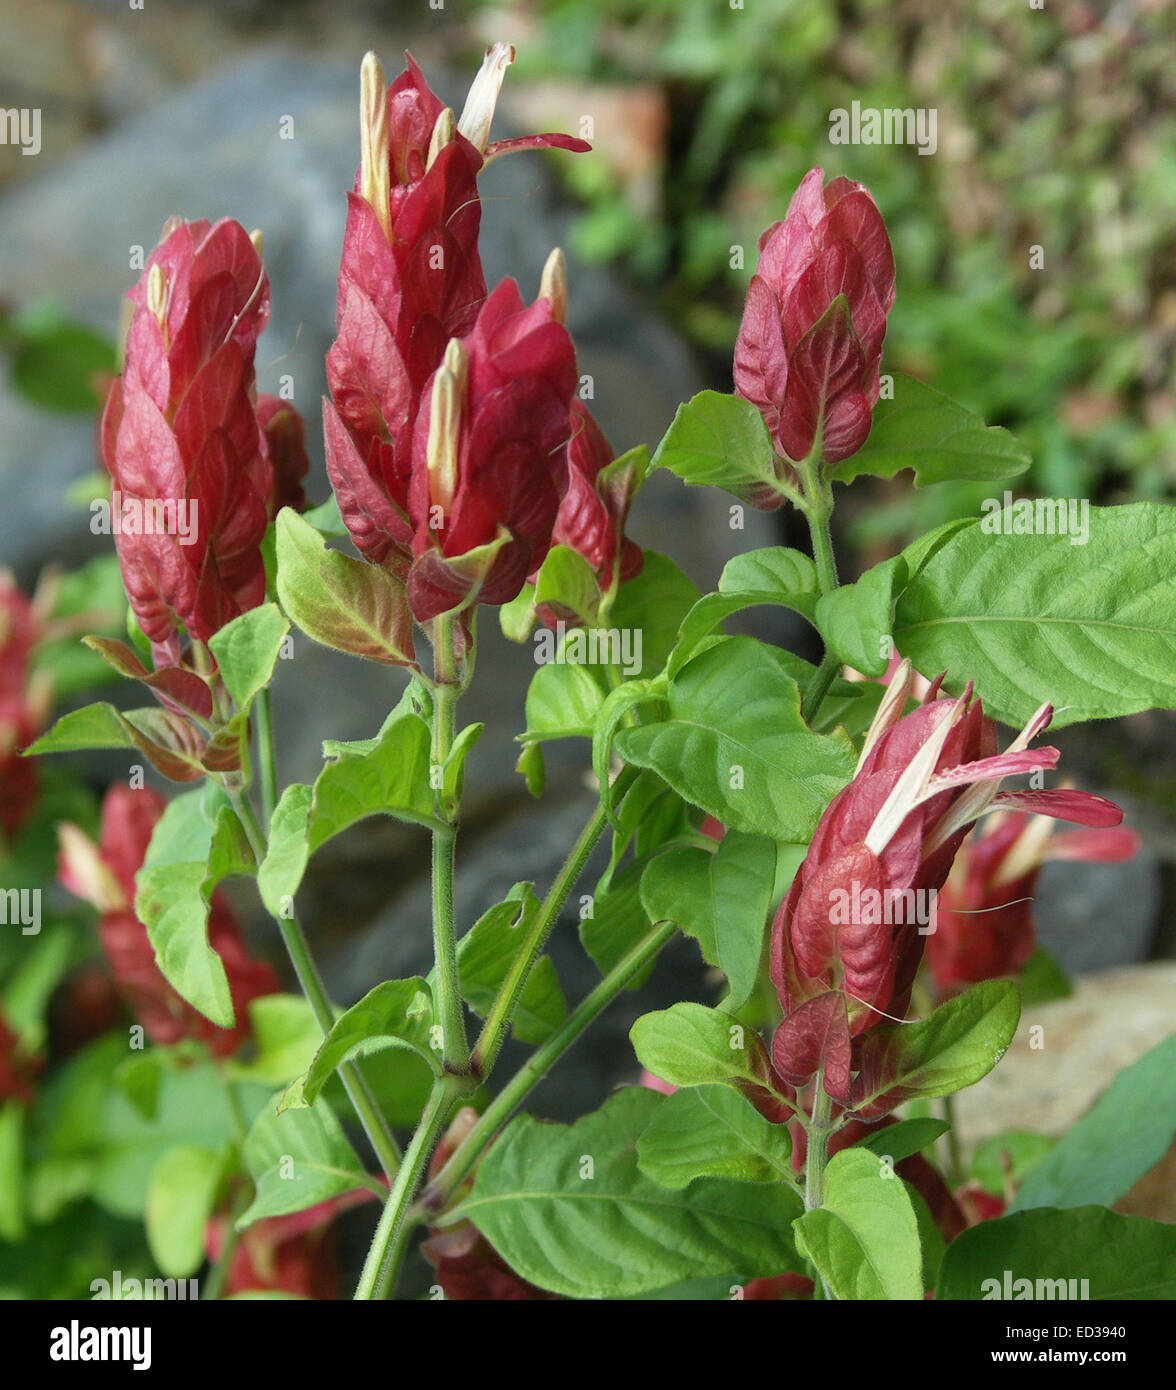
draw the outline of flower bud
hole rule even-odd
[[[887,315],[894,299],[894,262],[885,226],[871,194],[861,185],[839,177],[825,187],[823,171],[816,167],[805,176],[791,202],[785,219],[762,234],[757,268],[750,285],[735,352],[734,373],[736,391],[759,407],[787,472],[791,463],[813,456],[826,463],[836,463],[861,449],[869,433],[873,406],[880,392],[879,368]]]

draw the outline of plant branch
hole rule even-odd
[[[429,1210],[441,1210],[505,1121],[566,1051],[672,937],[676,929],[674,923],[660,923],[651,928],[584,999],[550,1038],[535,1051],[488,1106],[466,1138],[427,1189],[421,1204]]]
[[[473,1069],[483,1079],[489,1075],[508,1033],[518,1002],[568,896],[608,823],[603,797],[574,844],[549,890],[487,1018],[473,1054]],[[618,775],[609,793],[614,804],[626,794],[639,774],[639,769],[627,765]]]

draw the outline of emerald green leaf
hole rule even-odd
[[[102,407],[103,381],[118,371],[116,352],[111,342],[84,324],[67,319],[56,310],[37,306],[31,312],[27,310],[12,319],[11,383],[21,395],[41,409],[68,414],[91,414]]]
[[[936,1292],[937,1300],[1055,1299],[1128,1300],[1176,1300],[1176,1226],[1118,1214],[1096,1205],[1064,1210],[1036,1209],[981,1223],[963,1232],[949,1247],[939,1270]]]
[[[541,907],[530,883],[517,883],[504,900],[490,908],[458,943],[458,961],[461,992],[476,1014],[484,1018],[489,1013]],[[545,955],[537,961],[524,988],[513,1019],[514,1033],[521,1041],[534,1044],[543,1043],[567,1016],[567,1006],[552,960]]]
[[[743,1095],[721,1084],[680,1090],[666,1098],[638,1142],[638,1161],[642,1173],[667,1189],[679,1190],[700,1177],[717,1177],[750,1182],[796,1182],[791,1163],[791,1143],[787,1126],[769,1123]]]
[[[729,830],[714,852],[694,847],[673,848],[653,859],[643,874],[641,885],[642,902],[651,921],[672,921],[698,941],[705,961],[725,971],[730,984],[730,994],[724,1002],[728,1009],[741,1007],[754,989],[762,956],[767,917],[775,881],[776,842]]]
[[[910,1024],[881,1026],[867,1035],[861,1045],[860,1070],[854,1093],[855,1111],[884,1106],[889,1109],[909,1099],[948,1096],[978,1081],[995,1066],[1013,1038],[1020,1016],[1020,999],[1015,985],[1008,981],[985,981],[939,1006],[929,1017]]]
[[[759,409],[741,396],[705,390],[679,406],[672,424],[653,455],[652,468],[667,468],[688,483],[713,486],[725,489],[745,501],[762,502],[778,494],[777,468],[782,466]]]
[[[301,1099],[312,1105],[330,1075],[344,1062],[390,1047],[406,1047],[422,1056],[439,1075],[440,1069],[437,1053],[432,1046],[433,1007],[429,984],[419,976],[401,980],[386,981],[377,986],[338,1018],[319,1047],[301,1087]]]
[[[623,670],[626,678],[654,678],[661,672],[677,639],[678,629],[684,617],[699,598],[699,589],[671,558],[651,550],[645,550],[643,568],[636,576],[620,585],[611,608],[610,625],[614,631],[632,634],[633,644],[640,633],[640,670]],[[600,677],[608,683],[603,669]]]
[[[1054,1137],[1032,1131],[1015,1129],[1000,1132],[981,1142],[973,1153],[970,1166],[970,1176],[992,1195],[1005,1197],[1010,1182],[1014,1189],[1018,1188],[1058,1142]]]
[[[615,968],[649,930],[650,922],[642,902],[640,884],[648,861],[640,860],[629,865],[612,880],[606,892],[596,892],[588,905],[582,904],[579,930],[582,945],[603,976]],[[629,988],[636,988],[648,978],[655,962],[651,962],[630,981]]]
[[[195,1273],[205,1261],[205,1228],[213,1211],[224,1165],[223,1156],[198,1145],[181,1145],[170,1150],[159,1159],[152,1171],[147,1191],[145,1221],[147,1241],[156,1264],[166,1277],[185,1278]]]
[[[257,872],[243,829],[230,806],[221,806],[211,833],[203,819],[199,792],[174,800],[156,825],[144,864],[136,879],[135,911],[148,933],[161,972],[180,995],[219,1027],[232,1027],[236,1020],[223,963],[208,941],[209,900],[217,884],[226,877]],[[203,853],[207,857],[195,860],[190,856]]]
[[[343,754],[326,765],[312,788],[300,783],[287,786],[273,815],[267,853],[258,875],[259,891],[268,910],[276,917],[288,916],[311,854],[329,839],[366,817],[379,814],[430,827],[437,824],[434,813],[434,793],[430,786],[431,737],[427,723],[416,713],[405,712],[386,725],[371,752]],[[477,736],[467,730],[463,756]]]
[[[725,1012],[694,1003],[684,1002],[638,1017],[629,1034],[639,1061],[654,1075],[675,1086],[695,1086],[718,1083],[735,1085],[746,1083],[771,1090],[771,1069],[765,1047],[759,1035]]]
[[[1021,970],[1017,980],[1021,993],[1023,1007],[1069,997],[1074,993],[1073,985],[1054,956],[1043,947],[1037,946]]]
[[[800,1269],[788,1229],[801,1201],[787,1184],[751,1184],[704,1177],[691,1186],[688,1201],[665,1190],[638,1171],[637,1142],[665,1098],[638,1086],[614,1094],[600,1109],[570,1126],[543,1124],[526,1115],[513,1120],[483,1158],[472,1194],[450,1216],[471,1219],[513,1270],[534,1284],[572,1298],[629,1298],[688,1279],[732,1273],[748,1278]]]
[[[572,615],[582,623],[591,624],[596,620],[603,597],[595,571],[586,559],[575,550],[565,545],[555,545],[548,553],[538,573],[533,600],[535,605],[544,604]]]
[[[228,691],[240,711],[248,710],[258,692],[268,684],[272,677],[282,644],[289,630],[289,623],[275,604],[267,603],[244,613],[221,628],[208,642]]]
[[[1089,1112],[1070,1129],[1030,1173],[1018,1191],[1011,1210],[1039,1207],[1066,1208],[1097,1204],[1109,1206],[1128,1192],[1167,1152],[1176,1133],[1176,1032],[1121,1071]]]
[[[387,570],[327,548],[319,531],[287,506],[278,515],[276,523],[277,557],[277,592],[283,608],[295,624],[312,639],[332,649],[385,664],[416,668],[412,637],[412,621],[403,584]]]
[[[885,1156],[897,1163],[925,1148],[947,1132],[950,1127],[946,1121],[930,1117],[914,1117],[875,1130],[859,1141],[856,1147],[864,1148],[879,1157]]]
[[[914,469],[916,487],[947,481],[1004,479],[1026,471],[1032,456],[1014,436],[1000,427],[986,427],[981,417],[947,396],[909,376],[895,373],[893,400],[880,399],[874,406],[871,433],[862,449],[828,470],[834,481],[846,482],[863,474],[889,478],[905,468]]]
[[[301,1075],[310,1067],[323,1040],[323,1035],[309,1002],[301,995],[273,994],[254,999],[249,1005],[254,1054],[248,1062],[233,1061],[228,1064],[233,1076],[273,1087],[284,1084]]]
[[[870,569],[855,583],[842,585],[819,599],[816,606],[816,624],[828,648],[845,664],[870,677],[879,677],[886,671],[893,648],[891,635],[895,597],[907,581],[906,561],[900,556],[896,556]]]
[[[254,1201],[236,1224],[241,1231],[260,1219],[299,1211],[361,1187],[375,1188],[346,1138],[338,1120],[326,1104],[276,1113],[272,1102],[264,1106],[244,1143],[244,1158],[257,1186]]]
[[[731,615],[751,607],[765,605],[784,606],[799,612],[813,623],[819,591],[815,567],[811,559],[801,552],[781,546],[764,548],[744,553],[727,562],[719,581],[718,590],[699,599],[682,620],[676,644],[669,659],[668,673],[672,676],[698,651],[703,640]]]
[[[133,746],[133,742],[116,709],[106,701],[90,705],[63,715],[55,724],[24,751],[26,756],[94,749],[125,748]]]
[[[1074,546],[1072,534],[992,534],[988,517],[956,533],[929,560],[898,600],[894,637],[899,650],[924,672],[947,671],[950,686],[961,687],[971,679],[989,715],[1018,727],[1044,702],[1055,705],[1054,727],[1176,706],[1176,511],[1168,505],[1141,503],[1118,507],[1090,507],[1088,544]]]
[[[797,1248],[812,1261],[834,1297],[840,1300],[921,1300],[923,1296],[922,1259],[916,1215],[903,1182],[869,1151],[855,1147],[834,1154],[824,1174],[822,1207],[808,1211],[793,1224]]]
[[[764,644],[744,636],[725,639],[691,659],[668,684],[669,720],[619,732],[615,744],[625,761],[654,770],[688,801],[712,815],[728,827],[782,841],[808,842],[827,804],[851,777],[857,757],[847,735],[814,735],[801,718],[799,688]]]
[[[640,705],[661,700],[666,692],[660,681],[634,680],[621,684],[608,695],[597,716],[593,732],[592,765],[600,787],[605,811],[614,827],[618,824],[612,807],[612,793],[610,788],[612,745],[617,730]]]

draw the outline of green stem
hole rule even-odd
[[[383,1209],[355,1295],[356,1300],[384,1299],[392,1291],[403,1256],[410,1225],[406,1220],[410,1206],[432,1153],[443,1132],[450,1113],[458,1097],[449,1078],[440,1078],[436,1082]]]
[[[963,1157],[958,1135],[954,1102],[954,1096],[949,1095],[942,1098],[942,1109],[943,1117],[949,1126],[945,1136],[948,1154],[947,1173],[949,1185],[954,1189],[959,1187],[964,1181],[964,1170]]]
[[[833,503],[831,486],[820,481],[818,469],[809,461],[802,470],[806,485],[806,502],[803,508],[809,527],[819,587],[822,595],[830,593],[838,587],[839,581],[830,525]],[[823,659],[806,693],[802,707],[802,717],[811,724],[840,668],[840,660],[827,648]]]
[[[341,1081],[385,1174],[392,1183],[401,1163],[399,1149],[382,1116],[377,1102],[356,1062],[346,1062],[338,1068]],[[310,1005],[324,1038],[333,1026],[334,1016],[322,979],[299,921],[292,915],[274,918],[303,993]],[[230,791],[230,797],[258,863],[265,858],[266,840],[251,805],[241,790]]]
[[[447,1071],[460,1075],[469,1074],[470,1062],[457,963],[454,894],[457,803],[440,787],[436,792],[437,818],[445,823],[432,830],[432,913],[437,996],[437,1012],[442,1031],[443,1062]],[[432,720],[432,762],[436,779],[444,781],[444,769],[451,752],[455,733],[455,709],[458,693],[452,616],[444,615],[434,619],[434,656],[435,678]]]
[[[262,811],[261,822],[268,833],[277,800],[276,765],[274,746],[270,692],[267,687],[258,692],[254,705],[257,725],[259,779]]]
[[[450,1158],[424,1194],[423,1205],[432,1210],[441,1210],[502,1125],[565,1052],[671,938],[676,930],[674,923],[662,923],[654,927],[643,937],[584,999],[550,1038],[536,1050],[488,1106],[466,1138]]]
[[[568,896],[608,823],[603,800],[585,825],[551,886],[487,1018],[473,1055],[473,1068],[482,1079],[489,1075],[507,1035],[518,1002]],[[612,786],[611,794],[614,806],[626,794],[639,774],[638,768],[626,766],[618,775]]]
[[[215,1301],[222,1297],[224,1287],[241,1234],[237,1229],[237,1222],[253,1200],[254,1191],[252,1183],[247,1182],[239,1190],[230,1208],[224,1246],[204,1283],[200,1301]]]
[[[807,1140],[805,1168],[804,1201],[806,1211],[822,1207],[824,1174],[828,1161],[828,1139],[831,1132],[831,1100],[824,1088],[823,1069],[818,1069],[814,1080],[811,1119]],[[831,1296],[822,1276],[814,1269],[816,1295],[827,1299]]]

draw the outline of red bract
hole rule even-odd
[[[608,470],[614,459],[613,450],[586,406],[577,396],[572,402],[567,461],[566,487],[552,533],[551,544],[567,546],[581,555],[595,572],[603,593],[608,594],[617,584],[635,577],[643,568],[644,556],[639,546],[623,535],[625,523],[640,480],[634,469]],[[553,627],[557,620],[574,621],[572,613],[550,614],[541,606],[540,615]],[[533,583],[538,571],[529,576]]]
[[[104,798],[99,845],[92,843],[76,825],[61,825],[60,879],[67,888],[99,909],[99,934],[116,986],[152,1041],[167,1046],[187,1036],[204,1042],[216,1056],[232,1055],[251,1034],[248,1006],[253,999],[280,991],[280,981],[269,965],[251,957],[233,912],[221,894],[213,893],[208,922],[209,942],[224,964],[236,1019],[233,1029],[220,1029],[183,999],[160,973],[146,929],[134,913],[135,878],[147,852],[154,827],[167,803],[149,787],[136,791],[118,783]]]
[[[373,1198],[374,1194],[363,1188],[294,1213],[260,1220],[242,1232],[230,1261],[223,1292],[227,1296],[247,1292],[281,1292],[306,1299],[333,1300],[339,1296],[339,1274],[334,1222],[342,1212]],[[224,1247],[230,1220],[224,1216],[209,1221],[204,1242],[210,1260],[218,1260]]]
[[[577,379],[574,345],[546,295],[527,308],[513,279],[503,281],[484,303],[469,336],[452,340],[428,390],[414,432],[410,510],[415,558],[408,580],[408,601],[415,617],[421,622],[472,603],[503,604],[514,598],[548,552],[565,482],[570,410]]]
[[[260,395],[257,404],[257,417],[264,436],[273,472],[273,486],[267,512],[272,517],[285,505],[303,511],[308,503],[302,482],[309,471],[310,463],[305,444],[305,425],[299,412],[286,400],[270,395]]]
[[[257,247],[241,225],[229,219],[186,223],[172,219],[130,297],[136,306],[127,336],[124,372],[111,389],[102,424],[103,455],[113,482],[112,516],[124,582],[138,622],[152,643],[157,667],[179,662],[181,630],[204,642],[228,621],[265,600],[265,575],[260,548],[273,503],[274,477],[267,438],[259,422],[254,379],[254,352],[269,315],[269,288]]]
[[[481,208],[475,178],[486,161],[511,148],[545,144],[586,151],[587,143],[555,134],[488,146],[487,136],[503,74],[515,55],[509,45],[491,47],[458,121],[434,94],[410,56],[406,70],[385,92],[383,71],[372,53],[364,59],[361,84],[362,160],[349,206],[338,284],[338,336],[326,360],[332,400],[323,401],[327,464],[342,516],[357,547],[366,558],[403,574],[411,560],[412,526],[408,518],[413,429],[427,381],[441,363],[449,339],[469,333],[487,293],[478,247]]]
[[[879,370],[887,315],[895,296],[895,266],[885,225],[871,194],[860,184],[838,177],[825,186],[823,170],[815,167],[803,178],[784,219],[762,234],[757,270],[751,281],[735,353],[734,376],[737,392],[760,408],[780,455],[797,462],[816,452],[824,462],[835,463],[855,453],[865,442],[880,389]]]
[[[997,755],[995,730],[969,689],[958,699],[939,698],[936,681],[922,706],[901,718],[910,688],[910,663],[903,663],[892,680],[867,737],[855,776],[828,806],[773,927],[771,969],[786,1015],[773,1041],[773,1064],[788,1082],[800,1086],[821,1070],[826,1092],[848,1110],[885,1068],[885,1057],[862,1051],[862,1036],[888,1017],[904,1017],[927,932],[933,929],[933,896],[941,888],[964,835],[988,808],[1005,806],[1096,826],[1117,825],[1123,813],[1108,800],[1075,791],[999,792],[1003,777],[1054,767],[1060,754],[1053,747],[1028,751],[1029,742],[1048,725],[1052,710],[1044,705],[1003,754]]]
[[[22,758],[19,751],[33,741],[43,726],[48,710],[48,686],[31,675],[31,653],[41,633],[41,622],[34,604],[22,593],[9,573],[0,570],[0,831],[10,838],[25,821],[37,797],[36,760]]]
[[[1025,965],[1035,947],[1033,900],[1041,867],[1048,860],[1116,861],[1131,858],[1140,846],[1136,832],[1120,827],[1054,833],[1051,818],[1019,813],[992,817],[965,840],[939,896],[935,932],[929,939],[926,959],[940,992],[951,992],[971,984],[1017,972]]]

